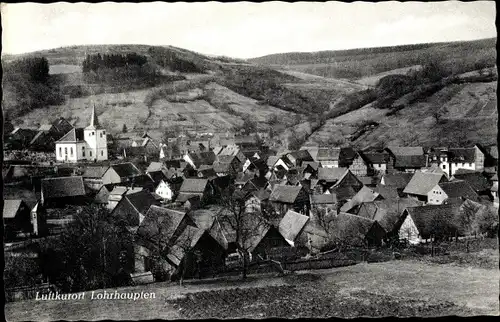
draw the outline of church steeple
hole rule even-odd
[[[97,129],[101,128],[99,123],[95,109],[95,104],[93,104],[92,111],[91,115],[90,124],[87,128],[88,129]]]

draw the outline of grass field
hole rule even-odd
[[[286,318],[335,316],[347,318],[362,316],[429,316],[452,315],[464,316],[479,315],[498,315],[499,270],[495,268],[484,269],[469,265],[437,264],[414,260],[393,261],[378,263],[362,263],[354,266],[296,273],[281,277],[270,274],[257,276],[252,274],[245,282],[235,278],[187,281],[183,287],[176,284],[160,283],[118,289],[122,292],[154,292],[155,299],[127,300],[90,300],[90,292],[85,299],[66,302],[56,301],[37,301],[33,300],[6,304],[5,309],[7,321],[32,320],[43,321],[59,319],[70,320],[124,319],[129,320],[158,318],[163,319],[230,318],[255,318],[278,317]],[[487,253],[498,261],[498,251]]]

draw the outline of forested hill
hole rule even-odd
[[[278,53],[250,59],[249,62],[264,65],[285,66],[298,71],[326,77],[351,79],[355,79],[391,70],[423,64],[430,59],[437,60],[452,70],[455,64],[460,65],[462,70],[455,70],[456,75],[474,68],[470,67],[475,64],[494,65],[496,61],[496,37],[482,40],[439,43],[434,43],[394,46],[388,47],[369,48],[329,51]]]

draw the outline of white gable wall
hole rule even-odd
[[[411,244],[417,244],[421,242],[421,239],[417,228],[414,222],[409,214],[408,214],[405,219],[398,232],[400,241],[401,240],[405,240],[405,239]]]

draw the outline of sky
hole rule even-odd
[[[261,3],[240,2],[228,3],[209,2],[197,3],[115,3],[107,2],[95,4],[83,3],[64,3],[40,4],[32,3],[2,4],[2,44],[4,53],[15,54],[66,46],[96,44],[130,44],[169,45],[183,48],[209,55],[221,55],[244,59],[282,52],[303,52],[386,46],[406,44],[468,40],[496,37],[495,15],[496,10],[494,1],[461,2],[457,1],[431,2],[355,2],[351,3],[333,2],[300,2],[290,3],[273,1]]]

